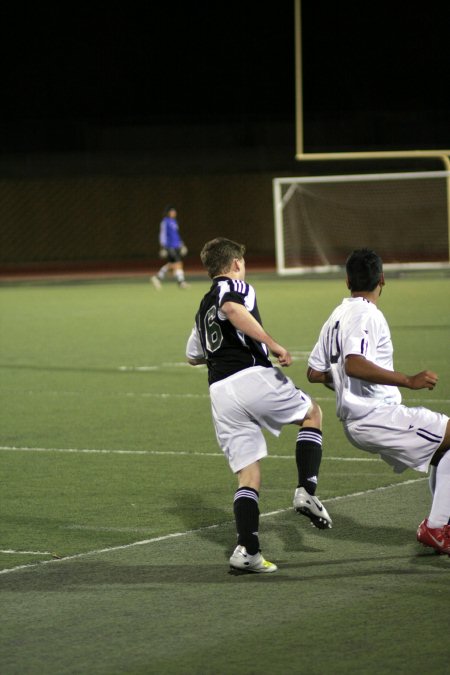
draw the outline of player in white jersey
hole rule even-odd
[[[307,375],[310,382],[328,385],[335,390],[337,415],[350,442],[358,448],[378,454],[399,473],[409,467],[421,471],[430,471],[430,484],[433,494],[432,506],[428,517],[419,526],[416,537],[420,542],[441,552],[450,554],[450,451],[450,422],[448,416],[422,407],[408,407],[403,405],[399,386],[417,390],[434,388],[438,380],[437,374],[426,369],[410,377],[393,369],[393,349],[389,327],[377,305],[385,283],[381,258],[374,252],[367,249],[353,251],[346,263],[347,285],[351,293],[332,313],[322,328],[319,338],[309,358]]]
[[[245,281],[245,246],[224,238],[218,238],[206,243],[201,252],[201,258],[213,283],[201,302],[186,349],[187,360],[193,365],[207,364],[213,420],[218,442],[238,480],[238,488],[234,497],[234,512],[239,543],[230,558],[230,567],[255,572],[275,572],[277,567],[263,558],[260,551],[258,531],[259,518],[260,460],[268,454],[263,428],[278,436],[284,424],[298,424],[301,428],[297,435],[296,452],[298,483],[293,502],[296,511],[310,518],[312,524],[321,529],[330,528],[332,523],[330,516],[315,494],[322,453],[322,414],[318,405],[277,368],[273,367],[268,355],[270,351],[283,368],[292,363],[291,354],[263,329],[254,288]]]

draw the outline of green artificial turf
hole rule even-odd
[[[218,449],[211,422],[205,367],[193,368],[185,364],[184,348],[200,298],[209,286],[206,280],[194,281],[185,293],[169,283],[158,294],[146,280],[63,284],[13,284],[0,287],[1,501],[0,567],[1,609],[0,649],[2,673],[204,673],[249,675],[253,673],[447,673],[450,654],[445,628],[448,622],[450,560],[418,545],[414,530],[430,508],[426,477],[410,470],[396,476],[382,461],[350,447],[336,418],[332,392],[305,379],[307,356],[327,315],[347,293],[342,280],[281,279],[252,275],[266,329],[295,355],[288,374],[319,401],[324,413],[324,451],[318,490],[335,522],[332,531],[317,531],[290,509],[296,480],[294,453],[296,428],[285,428],[279,439],[267,435],[270,457],[263,461],[260,534],[264,554],[280,566],[276,575],[230,575],[227,562],[235,540],[232,507],[235,479]],[[412,374],[428,367],[438,372],[441,380],[434,391],[404,392],[404,402],[450,413],[450,278],[418,277],[388,280],[379,305],[392,327],[396,368]]]

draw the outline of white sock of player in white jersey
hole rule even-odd
[[[439,528],[448,524],[450,515],[450,451],[447,451],[443,456],[438,465],[436,471],[436,476],[433,501],[431,510],[427,523],[429,528]]]
[[[436,466],[432,465],[430,465],[429,470],[429,486],[432,497],[434,495],[436,483]]]

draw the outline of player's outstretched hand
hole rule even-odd
[[[417,390],[426,388],[430,390],[434,389],[434,388],[438,381],[438,375],[432,371],[424,370],[409,378],[410,384],[409,388]]]

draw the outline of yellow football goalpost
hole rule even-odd
[[[274,178],[273,185],[277,261],[278,271],[283,274],[296,273],[311,269],[315,271],[334,269],[336,260],[341,260],[351,242],[374,241],[377,246],[385,249],[388,265],[403,267],[449,266],[450,260],[450,149],[423,149],[351,152],[304,152],[304,113],[302,59],[302,21],[301,0],[295,0],[295,51],[296,159],[301,162],[340,160],[385,160],[403,158],[425,159],[435,158],[442,162],[443,170],[408,173],[384,173],[368,175],[310,176],[287,178]],[[383,238],[379,234],[380,227],[384,229]],[[374,216],[378,211],[381,221]]]

